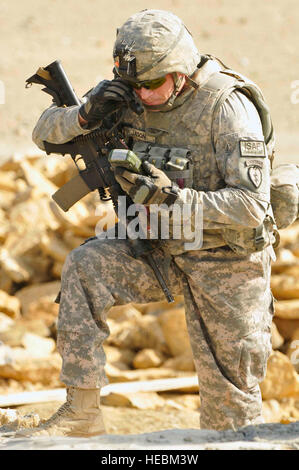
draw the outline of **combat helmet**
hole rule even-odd
[[[125,79],[132,82],[137,82],[145,80],[153,80],[162,77],[169,73],[173,73],[177,72],[185,74],[189,77],[194,73],[201,58],[190,33],[183,23],[177,16],[172,13],[167,11],[149,9],[151,10],[144,10],[131,16],[118,30],[113,52],[115,66],[114,70],[116,74]]]

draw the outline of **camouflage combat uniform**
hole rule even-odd
[[[202,248],[195,251],[185,251],[182,240],[162,241],[154,256],[169,285],[173,295],[184,294],[188,329],[198,375],[201,401],[200,422],[202,428],[217,429],[235,429],[242,426],[262,422],[261,411],[262,404],[259,383],[264,378],[267,360],[271,350],[271,324],[273,312],[273,303],[270,287],[270,246],[257,252],[246,252],[247,240],[251,239],[257,227],[262,223],[269,205],[269,164],[266,154],[261,158],[243,156],[240,141],[263,142],[264,138],[259,116],[253,104],[241,92],[233,91],[220,108],[213,120],[213,137],[211,141],[211,113],[217,92],[205,87],[206,80],[222,67],[214,61],[208,61],[199,71],[197,78],[199,89],[181,95],[169,112],[152,112],[147,108],[141,118],[128,111],[126,121],[152,138],[159,144],[190,149],[195,163],[193,188],[180,189],[179,203],[200,204],[203,208],[204,227]],[[103,240],[95,239],[72,251],[67,258],[63,270],[58,329],[58,347],[63,359],[61,379],[67,386],[83,388],[99,388],[107,383],[104,370],[105,356],[102,345],[109,334],[106,318],[108,310],[114,305],[122,305],[130,302],[143,303],[164,300],[164,296],[150,267],[143,260],[133,258],[126,240]],[[43,149],[42,141],[61,143],[85,132],[78,123],[78,106],[66,109],[52,107],[43,113],[33,133],[34,142]],[[258,183],[253,179],[249,170],[253,160],[258,161]]]

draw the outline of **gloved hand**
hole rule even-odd
[[[115,178],[125,192],[130,196],[134,203],[148,206],[152,204],[165,204],[170,206],[175,202],[178,197],[178,187],[167,177],[165,173],[146,161],[143,161],[142,167],[146,175],[142,175],[128,171],[128,170],[122,167],[116,167],[114,171],[115,173]]]
[[[122,80],[118,78],[110,81],[108,80],[103,80],[93,89],[85,103],[81,105],[79,112],[80,116],[88,123],[88,128],[90,129],[100,124],[103,119],[118,110],[124,106],[129,107],[136,102],[136,97],[130,85],[127,84]]]

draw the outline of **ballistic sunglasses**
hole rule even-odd
[[[151,90],[157,89],[158,88],[163,85],[166,81],[166,77],[165,76],[152,80],[136,82],[130,82],[130,83],[134,89],[138,89],[145,88]]]

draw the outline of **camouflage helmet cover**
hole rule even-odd
[[[131,16],[118,31],[113,53],[115,64],[115,69],[118,74],[125,79],[135,81],[150,80],[158,78],[172,72],[179,72],[191,76],[196,69],[197,65],[200,61],[200,55],[195,45],[191,35],[181,20],[176,16],[170,12],[159,10],[145,10]]]

